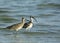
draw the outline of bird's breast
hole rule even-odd
[[[28,28],[32,28],[33,24],[31,23],[28,27]]]

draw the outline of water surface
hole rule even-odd
[[[60,43],[60,0],[0,0],[0,43]],[[14,24],[21,22],[21,17],[25,17],[25,18],[29,19],[30,14],[31,15],[33,16],[37,19],[38,23],[34,21],[33,25],[34,23],[34,25],[31,29],[30,31],[20,31],[20,30],[16,33],[18,34],[12,33],[16,31],[11,31],[3,29],[3,28],[7,28],[6,27],[11,25]]]

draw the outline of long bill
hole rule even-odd
[[[33,19],[37,22],[36,18],[34,16]]]

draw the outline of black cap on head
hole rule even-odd
[[[30,18],[32,18],[37,22],[36,18],[34,16],[30,16]]]
[[[22,18],[23,19],[24,19],[23,15]]]
[[[35,18],[32,16],[30,16],[30,18]]]

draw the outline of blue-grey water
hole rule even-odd
[[[0,43],[60,43],[60,0],[0,0],[0,29],[1,27],[0,32]],[[20,30],[16,33],[18,34],[13,33],[13,31],[11,31],[3,29],[4,28],[6,28],[8,26],[21,22],[21,17],[25,17],[25,18],[29,19],[30,14],[31,15],[34,16],[37,20],[38,22],[33,21],[35,22],[33,22],[34,26],[32,27],[30,31],[26,32],[22,31],[24,30],[20,31]]]

